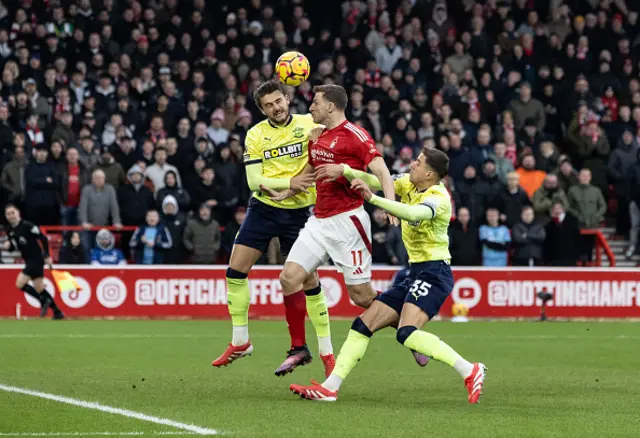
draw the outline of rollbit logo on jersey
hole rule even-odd
[[[282,146],[264,151],[264,155],[265,159],[269,159],[276,158],[284,156],[288,156],[291,158],[302,156],[303,152],[303,147],[302,143],[291,144],[293,145]]]

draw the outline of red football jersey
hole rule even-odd
[[[367,131],[349,122],[347,121],[332,129],[324,131],[316,142],[309,142],[309,162],[312,166],[317,167],[323,164],[346,164],[357,170],[366,171],[369,164],[374,158],[382,155],[376,149],[374,141]],[[363,205],[364,201],[358,193],[350,188],[350,182],[342,176],[338,180],[330,182],[326,181],[316,181],[317,199],[314,213],[319,218],[324,218],[355,209]]]

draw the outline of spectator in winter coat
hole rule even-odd
[[[23,206],[24,198],[26,191],[26,187],[24,175],[26,167],[25,151],[23,146],[16,146],[15,149],[12,161],[5,165],[0,176],[0,184],[4,192],[5,200],[17,206]]]
[[[546,172],[536,169],[536,164],[534,156],[531,153],[522,157],[522,166],[518,168],[516,172],[520,175],[520,185],[525,191],[530,198],[531,198],[536,191],[540,188],[546,176]]]
[[[383,210],[375,208],[372,213],[371,229],[372,259],[374,264],[389,264],[390,260],[390,256],[387,251],[386,242],[386,237],[389,227],[387,217]]]
[[[531,201],[519,184],[519,174],[515,172],[511,172],[507,178],[507,186],[501,189],[497,196],[495,205],[500,213],[500,220],[510,228],[514,226],[519,219],[523,208],[526,206],[531,205]]]
[[[608,163],[608,173],[611,181],[614,185],[614,192],[618,202],[618,210],[623,212],[628,210],[630,198],[629,190],[632,173],[632,169],[635,167],[637,154],[639,146],[630,129],[625,129],[623,135],[618,141],[616,149],[611,153]],[[616,233],[622,236],[626,236],[630,227],[629,215],[619,213],[616,217]]]
[[[545,262],[553,266],[576,266],[579,256],[579,251],[581,240],[580,228],[577,218],[570,213],[566,211],[564,206],[560,201],[553,204],[551,212],[552,220],[545,226],[546,236],[543,253]]]
[[[111,232],[105,229],[101,229],[96,236],[96,246],[91,251],[91,265],[126,265],[127,263],[125,258],[121,250],[117,248],[114,248],[115,242],[115,238]]]
[[[514,118],[516,132],[520,132],[524,127],[527,119],[532,119],[535,123],[538,132],[544,132],[546,121],[546,115],[542,103],[538,100],[532,97],[531,86],[528,82],[522,82],[520,85],[520,95],[518,99],[514,99],[509,105],[509,109],[512,113]]]
[[[559,154],[555,146],[552,142],[548,141],[544,141],[540,144],[540,148],[537,154],[536,160],[537,168],[547,173],[553,173],[557,171],[558,167],[559,158]]]
[[[63,111],[60,117],[60,120],[55,128],[51,137],[51,142],[57,141],[61,141],[66,147],[75,146],[76,136],[72,127],[73,123],[73,115],[68,111]]]
[[[478,180],[476,176],[476,169],[474,165],[468,164],[464,171],[464,179],[456,184],[456,190],[460,198],[460,205],[469,209],[472,220],[479,221],[483,219],[486,207],[485,203],[486,201],[485,194],[480,191]]]
[[[111,151],[114,158],[121,166],[124,170],[128,170],[135,164],[138,157],[135,151],[135,143],[131,136],[126,135],[121,138],[117,140],[115,145],[113,145]]]
[[[495,206],[498,195],[503,188],[503,184],[499,180],[497,176],[495,163],[492,158],[488,158],[483,165],[481,179],[477,182],[478,190],[483,195],[485,200],[484,202],[485,206]]]
[[[513,254],[512,261],[512,266],[537,266],[541,264],[543,259],[543,249],[546,236],[544,225],[539,222],[535,221],[534,211],[531,206],[527,206],[522,209],[521,219],[513,228],[511,233],[512,237]]]
[[[177,175],[173,171],[169,171],[165,174],[164,183],[164,187],[156,193],[156,203],[160,209],[164,205],[164,201],[167,196],[173,196],[177,202],[180,210],[185,211],[189,210],[191,203],[191,199],[188,193],[178,185]]]
[[[102,170],[98,169],[93,171],[92,176],[92,184],[86,186],[82,189],[78,214],[79,220],[83,227],[87,229],[93,226],[107,226],[111,222],[117,227],[121,227],[122,223],[115,190],[112,186],[105,183],[105,175]]]
[[[557,176],[549,173],[546,177],[542,187],[541,187],[533,194],[532,201],[534,211],[538,220],[545,224],[549,219],[552,206],[554,202],[562,202],[564,206],[569,206],[567,195],[563,190],[559,188],[558,183]]]
[[[155,210],[149,210],[146,215],[146,223],[138,228],[134,233],[130,241],[130,248],[135,251],[134,259],[137,264],[143,264],[147,265],[156,264],[162,264],[167,251],[173,247],[173,239],[168,229],[160,221],[159,213]]]
[[[162,210],[161,219],[171,234],[173,243],[173,247],[165,254],[164,263],[169,264],[176,264],[183,263],[185,254],[183,240],[185,227],[187,223],[185,214],[180,212],[177,200],[171,195],[167,195],[162,202]]]
[[[179,186],[182,185],[179,172],[177,168],[167,163],[168,154],[165,148],[159,147],[154,151],[154,163],[146,168],[145,176],[153,183],[156,193],[164,187],[165,176],[167,172],[171,171],[175,173]]]
[[[79,232],[71,232],[66,235],[64,243],[60,253],[59,262],[62,264],[87,264],[86,257],[84,248],[82,244],[81,237]]]
[[[123,224],[129,226],[139,226],[143,224],[148,210],[154,209],[154,201],[153,194],[143,183],[143,172],[139,165],[134,165],[127,173],[129,184],[124,185],[117,191],[117,196]]]
[[[101,155],[94,169],[101,169],[105,174],[105,182],[113,187],[117,191],[126,181],[125,173],[121,165],[117,162],[115,160],[111,152],[111,148],[107,146],[103,146],[101,150]]]
[[[487,224],[480,226],[479,233],[480,242],[482,246],[482,256],[483,266],[500,267],[506,267],[508,263],[508,253],[511,240],[511,236],[509,230],[506,226],[499,224],[499,213],[497,209],[493,208],[489,208],[486,213]]]
[[[400,45],[398,45],[395,35],[389,33],[385,39],[385,46],[378,48],[375,54],[375,60],[378,67],[383,73],[390,74],[393,68],[402,55],[402,49]]]
[[[479,266],[481,263],[481,251],[478,227],[472,223],[469,210],[465,207],[461,207],[458,211],[457,218],[451,225],[449,229],[450,241],[449,247],[452,258],[452,265],[457,266]]]
[[[604,219],[604,216],[607,210],[607,204],[600,189],[590,184],[591,180],[591,171],[585,168],[580,171],[579,178],[580,184],[573,186],[570,190],[568,196],[568,210],[576,217],[581,228],[597,228]],[[591,261],[592,257],[593,248],[595,244],[595,236],[591,235],[581,235],[581,244],[580,259],[584,261]]]
[[[57,171],[61,178],[61,201],[62,199],[61,213],[62,225],[78,225],[78,209],[80,202],[81,192],[84,187],[89,184],[91,179],[89,170],[79,158],[79,151],[75,148],[68,148],[66,155],[66,161],[61,165],[59,165]]]
[[[574,186],[569,190],[568,199],[568,210],[577,218],[581,228],[597,228],[604,219],[604,216],[607,210],[607,204],[600,190],[596,187],[590,184],[591,180],[591,171],[585,168],[580,171],[579,176],[580,183]]]
[[[218,200],[217,199],[218,193],[216,185],[214,181],[215,177],[215,173],[212,167],[205,167],[202,172],[200,184],[195,189],[192,198],[192,203],[196,209],[203,204],[205,204],[211,209],[215,209],[218,204]]]
[[[38,225],[55,225],[59,223],[59,209],[58,192],[60,184],[60,180],[53,165],[47,161],[48,152],[44,144],[36,145],[35,160],[27,165],[24,174],[26,189],[26,218],[30,221]]]
[[[211,123],[207,130],[207,134],[209,138],[213,141],[216,146],[219,146],[227,143],[229,136],[229,131],[223,127],[224,119],[225,121],[224,111],[221,109],[217,109],[212,113],[211,118]]]
[[[513,162],[505,156],[506,152],[506,145],[503,143],[496,143],[494,147],[494,152],[489,156],[494,160],[496,167],[496,171],[498,178],[503,184],[507,184],[507,175],[514,171]]]
[[[211,210],[207,204],[202,204],[198,210],[196,218],[189,220],[184,235],[183,242],[186,249],[190,256],[191,263],[196,264],[212,264],[217,260],[221,242],[220,226],[216,221],[212,219]]]

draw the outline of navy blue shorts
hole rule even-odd
[[[265,253],[272,238],[279,238],[281,252],[284,256],[288,254],[300,231],[304,226],[311,214],[311,207],[296,209],[286,209],[274,207],[252,198],[244,221],[235,239],[235,244],[241,244],[258,250]]]
[[[449,265],[443,261],[433,261],[429,262],[411,264],[409,275],[401,282],[395,285],[376,298],[400,314],[405,302],[415,304],[427,314],[430,320],[436,315],[454,287],[453,275]]]

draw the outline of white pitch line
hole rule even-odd
[[[157,424],[168,426],[185,431],[200,435],[216,435],[220,433],[216,430],[202,427],[191,424],[182,423],[165,418],[157,417],[125,409],[108,406],[95,402],[91,402],[73,398],[17,387],[0,384],[0,390],[7,392],[32,396],[57,402],[117,415]]]
[[[161,435],[192,435],[195,433],[189,432],[184,432],[176,431],[174,432],[169,431],[165,432],[153,432],[149,433],[143,432],[28,432],[0,433],[0,436],[15,437],[41,437],[58,436],[62,437],[69,436],[131,436],[152,435],[156,436]]]

